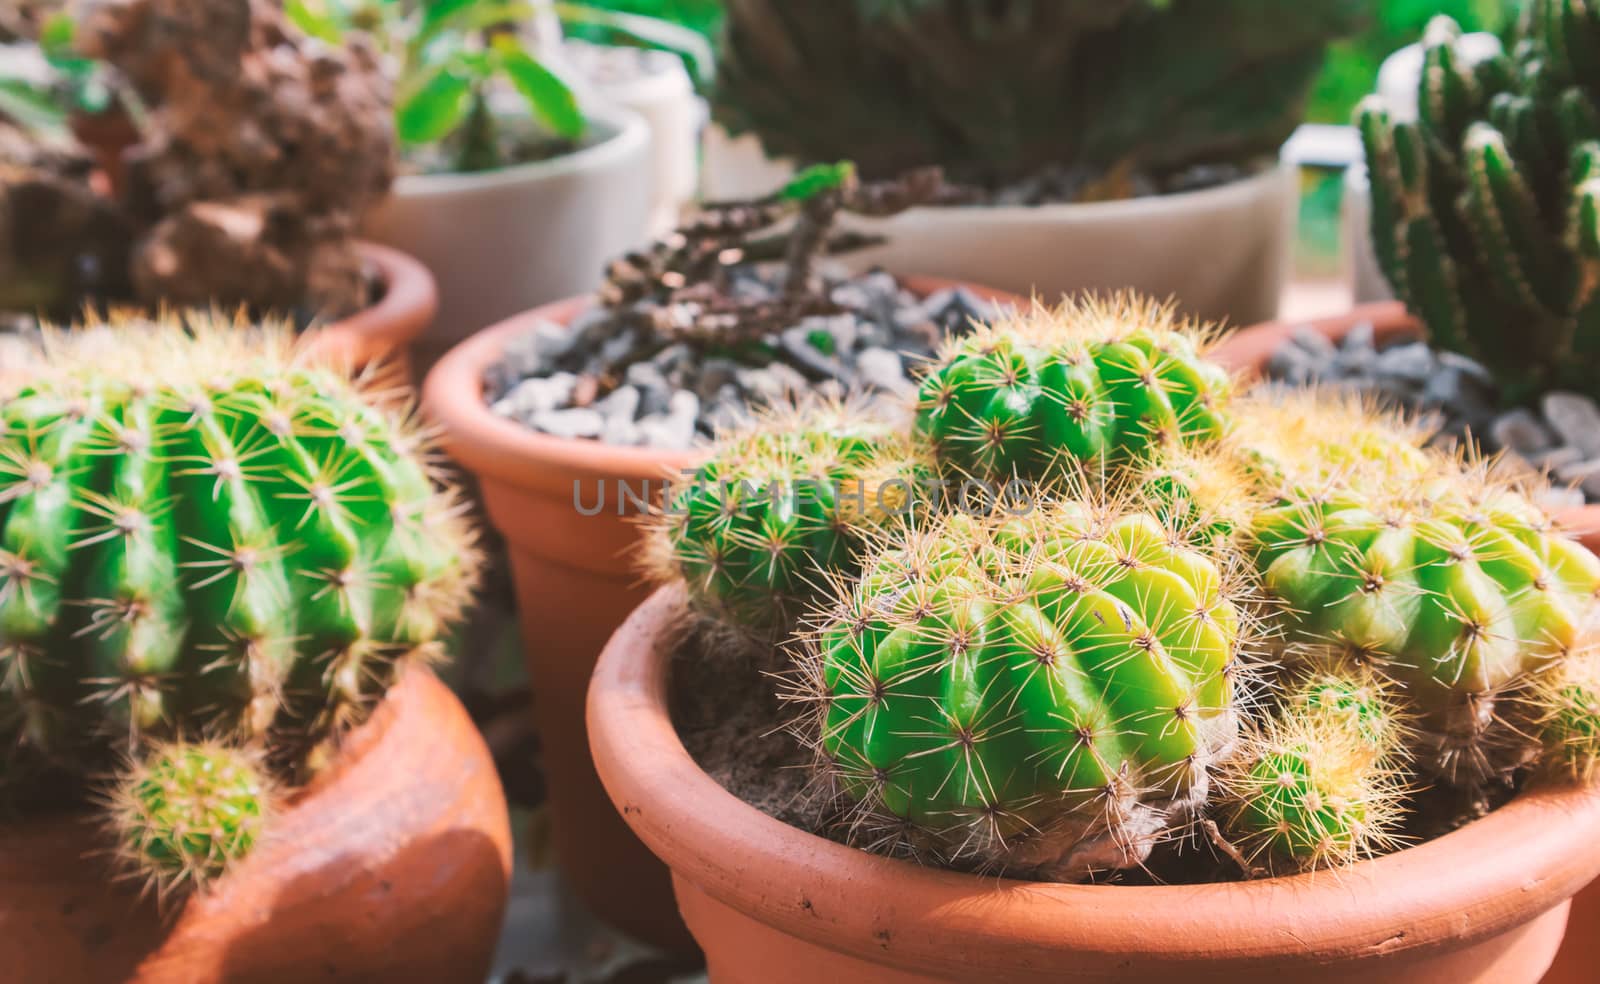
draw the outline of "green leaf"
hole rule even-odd
[[[334,44],[341,43],[343,36],[342,28],[332,15],[322,9],[314,9],[303,0],[285,0],[284,11],[289,20],[299,29],[309,36]]]
[[[436,142],[459,126],[465,114],[473,82],[472,78],[452,64],[436,68],[396,106],[396,129],[401,140],[409,145]]]
[[[422,50],[434,39],[449,32],[472,33],[503,25],[516,25],[532,19],[534,12],[533,5],[525,0],[437,0],[424,8],[422,22],[411,44],[413,50]]]
[[[595,8],[579,3],[556,3],[558,17],[566,24],[578,24],[603,28],[617,33],[645,46],[661,48],[678,53],[686,59],[697,81],[707,84],[714,75],[715,56],[711,45],[704,36],[685,27],[654,17]]]
[[[855,165],[847,160],[831,164],[818,164],[805,168],[776,193],[778,200],[795,202],[806,201],[820,193],[840,187],[855,176]]]
[[[584,135],[586,122],[572,91],[562,80],[527,53],[515,37],[501,34],[494,38],[493,47],[503,71],[528,104],[535,116],[559,136],[574,140]]]

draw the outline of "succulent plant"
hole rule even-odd
[[[800,5],[772,0],[743,0],[728,7],[714,102],[715,117],[732,131],[757,133],[771,155],[795,157],[803,164],[851,158],[868,178],[885,178],[919,166],[942,165],[957,181],[1006,182],[1054,165],[1163,174],[1199,163],[1243,162],[1274,153],[1300,120],[1304,100],[1328,42],[1355,29],[1366,6],[1358,0],[1315,0],[1290,7],[1251,0],[1015,0],[981,4],[944,0],[816,0]]]
[[[760,631],[783,626],[834,578],[852,573],[867,533],[909,520],[933,494],[932,469],[916,443],[861,403],[819,401],[771,409],[750,423],[721,433],[709,459],[667,492],[668,505],[652,523],[648,564],[658,580],[683,579],[693,604],[743,627]]]
[[[111,819],[119,850],[130,869],[141,874],[158,894],[204,887],[222,875],[230,865],[246,856],[264,832],[272,805],[272,782],[256,760],[245,750],[216,742],[178,743],[157,745],[133,764],[110,797]]]
[[[1371,231],[1374,250],[1397,295],[1425,322],[1435,343],[1472,356],[1492,368],[1513,400],[1558,387],[1595,392],[1600,368],[1600,279],[1595,276],[1600,240],[1600,77],[1593,67],[1600,54],[1600,19],[1588,4],[1571,0],[1535,0],[1526,6],[1511,53],[1476,59],[1460,41],[1461,31],[1449,17],[1436,18],[1428,27],[1416,120],[1401,118],[1380,97],[1369,97],[1356,112],[1366,148],[1372,190]]]
[[[437,487],[418,432],[374,387],[301,359],[285,328],[234,325],[199,315],[114,326],[47,336],[43,354],[0,411],[0,726],[17,737],[20,755],[80,776],[92,775],[120,753],[138,758],[149,741],[207,734],[249,748],[286,779],[300,779],[319,768],[342,730],[362,720],[408,663],[437,653],[445,629],[466,603],[475,576],[476,550],[452,494]]]
[[[1315,665],[1291,683],[1278,709],[1252,732],[1220,770],[1221,805],[1228,831],[1247,859],[1275,872],[1338,867],[1394,849],[1409,790],[1400,764],[1404,759],[1402,707],[1388,684],[1372,670],[1334,660]]]
[[[979,479],[1042,478],[1079,464],[1100,468],[1137,462],[1149,449],[1171,442],[1201,442],[1219,439],[1228,428],[1226,405],[1232,384],[1226,371],[1203,358],[1210,331],[1178,321],[1171,308],[1121,294],[1108,300],[1083,299],[985,327],[944,345],[918,389],[917,424],[947,468]]]
[[[1236,736],[1235,683],[1252,630],[1240,609],[1236,570],[1226,557],[1197,551],[1147,513],[1073,499],[1018,516],[981,519],[958,513],[885,545],[835,603],[818,614],[813,648],[814,718],[806,725],[828,776],[853,804],[849,813],[857,840],[874,847],[928,855],[956,864],[1070,880],[1139,863],[1164,831],[1183,822],[1207,798],[1210,766]]]

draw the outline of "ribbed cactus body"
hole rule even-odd
[[[1375,253],[1396,292],[1427,325],[1435,343],[1475,356],[1493,369],[1515,400],[1556,385],[1594,392],[1600,349],[1600,184],[1595,179],[1600,158],[1600,81],[1592,67],[1600,62],[1600,22],[1584,0],[1539,0],[1528,5],[1510,54],[1473,59],[1459,41],[1461,32],[1449,18],[1436,18],[1427,31],[1417,119],[1401,119],[1376,96],[1363,103],[1356,116],[1365,143],[1372,190],[1371,231]]]
[[[1223,571],[1144,513],[1119,516],[1072,501],[1024,518],[980,520],[956,515],[876,556],[817,636],[821,696],[820,745],[835,780],[856,805],[857,827],[872,841],[890,831],[896,846],[933,852],[954,861],[1073,878],[1095,869],[1137,864],[1156,834],[1206,797],[1208,764],[1235,733],[1233,678],[1243,629]]]
[[[797,605],[816,595],[835,577],[853,573],[864,536],[877,529],[909,520],[933,493],[931,467],[915,444],[863,406],[822,404],[780,412],[755,424],[720,435],[710,459],[668,493],[668,507],[656,523],[652,563],[682,577],[696,606],[751,628],[773,628],[797,613]]]
[[[1016,321],[985,328],[946,346],[918,388],[917,424],[947,468],[978,479],[1042,478],[1079,465],[1126,465],[1162,443],[1215,441],[1227,430],[1228,375],[1202,356],[1206,333],[1175,321],[1170,310],[1120,297],[1105,303],[1083,300],[1053,311],[1038,310]]]
[[[219,733],[267,748],[285,762],[363,716],[392,680],[397,664],[437,640],[465,599],[472,576],[471,546],[447,496],[435,489],[414,433],[337,372],[296,364],[275,335],[201,324],[192,338],[178,325],[121,328],[120,349],[98,350],[105,338],[69,336],[52,347],[40,372],[0,409],[0,624],[0,716],[14,722],[25,750],[92,770],[98,749],[151,737]]]
[[[1477,782],[1495,773],[1494,743],[1515,740],[1496,716],[1495,699],[1574,650],[1594,616],[1596,591],[1600,589],[1600,561],[1576,542],[1551,530],[1536,512],[1511,496],[1454,502],[1422,497],[1404,501],[1353,492],[1285,501],[1257,516],[1252,533],[1265,589],[1286,604],[1292,635],[1333,643],[1405,685],[1407,701],[1420,715],[1419,730],[1434,747],[1420,757],[1451,780]]]

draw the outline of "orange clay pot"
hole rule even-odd
[[[682,915],[706,954],[712,984],[907,984],[938,981],[1235,984],[1534,984],[1559,946],[1572,894],[1600,872],[1600,791],[1574,786],[1525,793],[1489,816],[1436,840],[1341,871],[1246,882],[1150,887],[1035,883],[951,872],[869,854],[783,824],[726,792],[689,758],[670,720],[667,702],[671,628],[684,603],[680,587],[659,590],[619,628],[599,659],[587,706],[595,764],[617,808],[643,841],[671,867]]]
[[[1287,321],[1268,322],[1244,329],[1225,339],[1211,355],[1230,369],[1261,376],[1272,353],[1289,338],[1296,327],[1305,323],[1337,343],[1357,324],[1369,322],[1374,325],[1376,341],[1381,345],[1389,341],[1425,337],[1426,332],[1418,320],[1409,315],[1400,301],[1361,305],[1340,316],[1307,322]],[[1544,979],[1544,984],[1593,984],[1600,979],[1600,883],[1584,890],[1573,901],[1567,936],[1553,966]],[[1590,505],[1563,512],[1561,519],[1571,529],[1584,535],[1591,548],[1600,545],[1600,505]],[[1600,858],[1600,847],[1589,847],[1589,853]]]
[[[103,844],[90,818],[63,816],[0,825],[0,978],[20,984],[80,984],[127,981],[142,984],[272,984],[309,980],[481,982],[489,970],[510,883],[511,845],[507,809],[490,754],[461,704],[430,672],[417,668],[396,685],[370,720],[349,735],[334,766],[285,805],[253,852],[209,891],[163,913],[132,886],[115,884],[100,852]]]
[[[411,369],[410,344],[432,324],[438,305],[437,286],[431,273],[416,259],[392,248],[362,241],[358,246],[362,257],[376,269],[384,291],[376,303],[349,316],[312,329],[307,333],[312,355],[321,360],[356,369],[376,364],[404,374],[409,380]]]
[[[660,495],[666,478],[699,462],[703,452],[608,446],[595,441],[558,439],[493,414],[483,400],[482,379],[509,341],[542,320],[567,324],[593,301],[585,296],[542,306],[481,331],[456,346],[430,370],[423,389],[423,411],[440,428],[442,444],[455,461],[476,475],[489,518],[507,540],[523,639],[536,700],[556,852],[565,881],[596,915],[636,937],[679,953],[693,949],[673,904],[667,872],[628,831],[608,802],[590,760],[582,706],[596,658],[612,631],[649,592],[635,564],[639,535],[633,519],[642,511],[634,499],[622,499],[622,490],[647,501]],[[902,285],[924,295],[956,284],[930,278],[900,277]],[[1024,304],[1016,295],[965,285],[976,295],[997,302]]]

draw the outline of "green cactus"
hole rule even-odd
[[[1535,736],[1540,745],[1539,764],[1544,771],[1560,778],[1591,782],[1600,770],[1600,655],[1593,649],[1592,642],[1583,651],[1535,678],[1525,693],[1516,694],[1528,734]]]
[[[1233,565],[1222,554],[1202,555],[1148,514],[1070,500],[1022,516],[979,519],[958,513],[886,546],[832,608],[818,614],[810,676],[817,690],[807,732],[822,753],[828,778],[855,804],[850,811],[857,840],[879,848],[931,854],[950,863],[1067,879],[1140,863],[1155,839],[1206,800],[1209,765],[1236,735],[1235,682],[1252,629],[1240,611]]]
[[[111,819],[121,858],[133,876],[142,878],[161,896],[207,886],[222,875],[230,865],[246,856],[265,831],[272,804],[272,785],[255,758],[241,749],[216,742],[176,743],[155,746],[132,765],[111,796]]]
[[[864,536],[876,529],[911,520],[933,492],[932,469],[916,444],[863,404],[818,402],[800,407],[779,407],[743,426],[721,433],[709,459],[667,492],[667,507],[652,521],[646,565],[657,581],[683,580],[693,605],[742,627],[761,631],[784,627],[831,579],[853,573]]]
[[[1006,182],[1053,165],[1086,167],[1098,172],[1136,170],[1162,174],[1200,163],[1238,162],[1274,154],[1296,125],[1328,42],[1357,28],[1367,5],[1357,0],[1321,0],[1289,6],[1254,0],[1013,0],[976,4],[951,0],[809,0],[805,4],[748,0],[729,5],[713,102],[716,119],[735,132],[754,131],[772,155],[796,157],[803,164],[852,158],[868,179],[890,177],[908,169],[939,164],[960,181]]]
[[[1460,29],[1447,17],[1436,18],[1427,29],[1417,120],[1400,119],[1379,97],[1370,97],[1356,112],[1366,148],[1372,190],[1371,229],[1374,251],[1397,294],[1427,325],[1435,343],[1473,356],[1492,368],[1514,401],[1557,387],[1600,393],[1600,142],[1600,17],[1582,0],[1532,0],[1524,11],[1511,54],[1473,60],[1459,43]]]
[[[1418,714],[1419,759],[1448,781],[1470,785],[1499,775],[1509,765],[1505,754],[1522,743],[1497,713],[1497,699],[1574,651],[1593,613],[1600,584],[1600,559],[1558,531],[1520,496],[1491,484],[1476,488],[1471,474],[1446,475],[1427,485],[1385,489],[1383,474],[1354,475],[1343,488],[1306,494],[1287,493],[1255,519],[1250,537],[1265,589],[1289,608],[1285,620],[1292,636],[1333,643],[1406,686],[1406,699]]]
[[[1043,478],[1078,465],[1101,467],[1133,463],[1152,448],[1170,442],[1202,442],[1221,438],[1228,426],[1226,407],[1231,385],[1227,372],[1203,358],[1209,331],[1177,321],[1171,308],[1120,295],[1107,301],[1081,300],[987,327],[946,344],[918,389],[917,424],[947,468],[978,479]]]
[[[375,386],[308,363],[286,328],[230,324],[197,315],[48,335],[38,363],[0,408],[0,734],[15,735],[14,756],[84,780],[157,740],[205,734],[245,747],[288,782],[304,781],[327,760],[341,731],[363,720],[408,663],[437,654],[444,632],[469,598],[477,554],[453,494],[438,487],[416,427]]]

